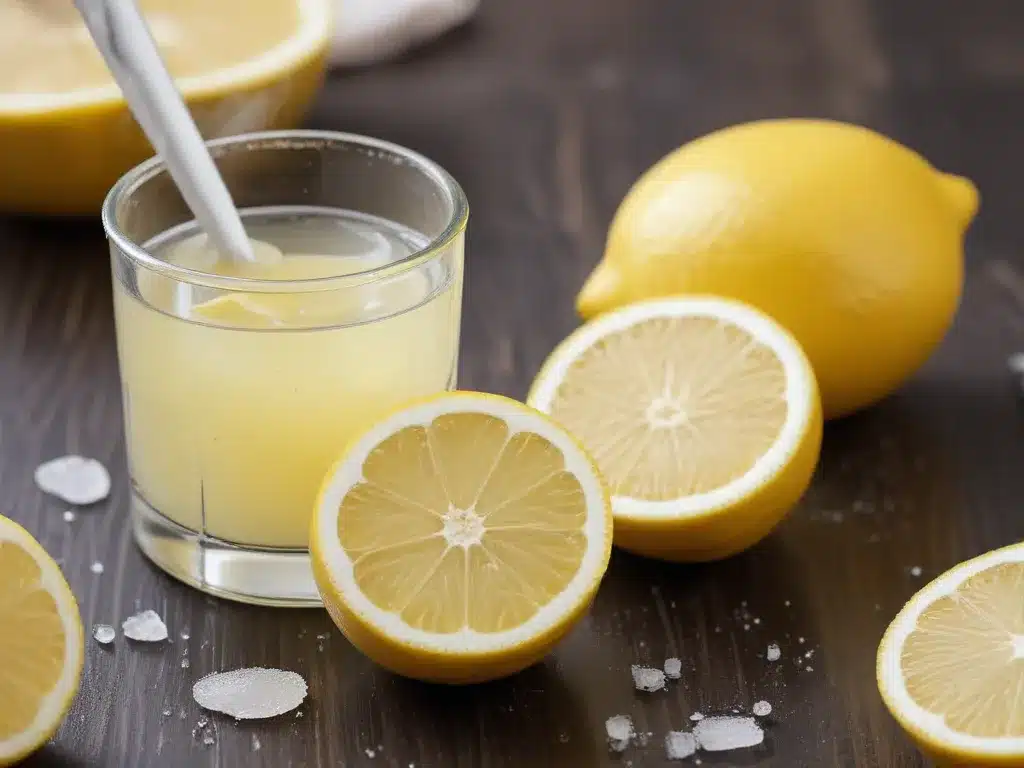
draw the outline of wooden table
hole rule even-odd
[[[398,679],[379,670],[348,645],[322,612],[250,608],[204,597],[152,568],[133,545],[126,517],[127,491],[107,256],[99,224],[0,221],[0,508],[28,526],[63,564],[87,623],[117,623],[141,606],[164,614],[175,641],[158,649],[88,646],[82,691],[54,743],[28,763],[34,766],[410,766],[440,768],[663,766],[663,733],[689,724],[689,714],[745,710],[762,698],[774,705],[766,744],[754,750],[704,757],[704,765],[909,767],[925,764],[883,709],[874,684],[874,653],[882,631],[906,599],[930,578],[968,556],[1024,538],[1024,420],[1005,358],[1024,346],[1024,232],[1018,183],[1024,174],[1024,5],[1008,0],[969,5],[955,0],[684,0],[488,0],[474,25],[403,63],[330,80],[309,122],[316,127],[366,132],[409,145],[442,162],[464,185],[472,204],[461,385],[521,397],[547,351],[576,324],[571,298],[599,256],[608,220],[633,178],[670,149],[713,128],[762,116],[818,115],[862,122],[916,147],[942,168],[970,175],[983,191],[982,215],[969,236],[967,290],[956,327],[930,363],[902,392],[869,412],[827,427],[821,467],[810,494],[779,531],[754,550],[723,563],[698,567],[669,566],[617,553],[591,614],[543,665],[502,683],[448,690]],[[247,665],[292,667],[308,678],[311,696],[299,715],[248,725],[213,717],[211,746],[192,734],[201,713],[190,697],[191,681],[209,671]],[[95,456],[114,469],[115,489],[110,501],[65,524],[61,506],[33,488],[32,468],[66,451]],[[664,693],[634,692],[629,664],[660,663],[667,655],[683,658],[683,679]],[[604,720],[628,713],[651,741],[616,757],[605,747]],[[763,658],[770,642],[780,644],[783,658],[773,665]]]

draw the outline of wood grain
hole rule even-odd
[[[865,123],[921,150],[938,166],[974,177],[983,192],[982,213],[969,238],[967,289],[957,325],[931,362],[901,393],[865,414],[828,426],[822,463],[810,494],[777,534],[742,557],[703,567],[670,567],[617,553],[591,614],[546,663],[505,682],[453,691],[392,678],[354,652],[321,612],[250,608],[205,598],[148,566],[132,543],[126,520],[126,483],[107,255],[98,222],[0,221],[0,509],[26,525],[63,564],[87,623],[118,623],[141,606],[164,614],[175,641],[156,650],[89,644],[82,690],[53,744],[28,762],[34,766],[416,766],[420,768],[667,765],[661,741],[667,730],[686,726],[691,712],[727,712],[765,698],[775,706],[764,746],[703,761],[708,765],[914,767],[926,765],[883,710],[873,682],[874,652],[881,633],[900,606],[926,580],[966,557],[1024,538],[1024,419],[1005,357],[1024,347],[1024,263],[1018,184],[1024,173],[1018,138],[1024,119],[1024,5],[1005,0],[970,6],[953,0],[779,0],[775,2],[630,0],[485,0],[480,18],[438,45],[394,65],[332,77],[311,116],[312,126],[374,134],[421,150],[448,167],[466,188],[472,206],[460,384],[521,397],[548,350],[575,325],[572,297],[600,254],[606,225],[629,184],[653,161],[688,139],[729,123],[766,116],[817,115]],[[201,743],[190,683],[204,673],[244,665],[282,666],[302,673],[311,687],[302,715],[248,725],[212,717],[213,745]],[[66,524],[59,504],[34,489],[30,473],[40,461],[72,450],[97,457],[115,469],[113,497]],[[667,655],[683,658],[683,679],[658,695],[633,692],[629,664],[660,664]],[[628,713],[651,741],[618,758],[605,747],[604,719]],[[772,665],[763,656],[774,641],[784,656]]]

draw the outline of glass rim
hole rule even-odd
[[[421,171],[442,191],[451,210],[448,222],[441,232],[425,245],[400,260],[359,272],[340,275],[297,279],[267,279],[221,275],[169,263],[156,257],[123,232],[116,219],[116,206],[145,183],[168,170],[159,156],[149,158],[123,174],[106,195],[101,210],[101,221],[107,237],[125,256],[140,266],[184,283],[227,290],[267,293],[282,292],[324,291],[376,282],[408,271],[443,254],[467,226],[469,209],[468,201],[460,185],[442,166],[416,151],[395,143],[355,133],[304,129],[251,132],[213,139],[205,142],[215,159],[227,148],[252,143],[272,146],[275,141],[301,140],[342,143],[395,154]]]

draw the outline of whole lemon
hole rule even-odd
[[[951,325],[960,298],[963,273],[963,235],[978,209],[978,191],[968,179],[941,173],[915,152],[877,133],[858,126],[822,120],[792,119],[753,122],[723,129],[681,147],[650,168],[627,193],[611,224],[604,256],[577,297],[577,309],[585,319],[635,300],[681,293],[717,294],[750,303],[777,319],[800,341],[817,374],[826,418],[841,416],[872,404],[893,391],[925,361]]]

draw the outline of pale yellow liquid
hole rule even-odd
[[[139,274],[141,300],[116,283],[114,299],[125,406],[129,464],[136,490],[151,507],[185,528],[237,544],[305,549],[314,501],[326,473],[353,437],[405,401],[445,390],[455,383],[461,284],[461,250],[450,259],[451,273],[438,284],[439,269],[413,271],[397,282],[322,294],[194,296],[188,320],[170,314],[189,302],[178,289],[152,274]],[[176,246],[164,259],[218,273],[273,279],[297,279],[358,272],[381,264],[381,257],[366,254],[342,257],[290,252],[289,241],[309,251],[331,234],[314,220],[271,224],[253,235],[278,244],[288,255],[280,263],[240,268],[220,261],[213,264],[194,241]],[[386,261],[403,255],[394,241]]]

